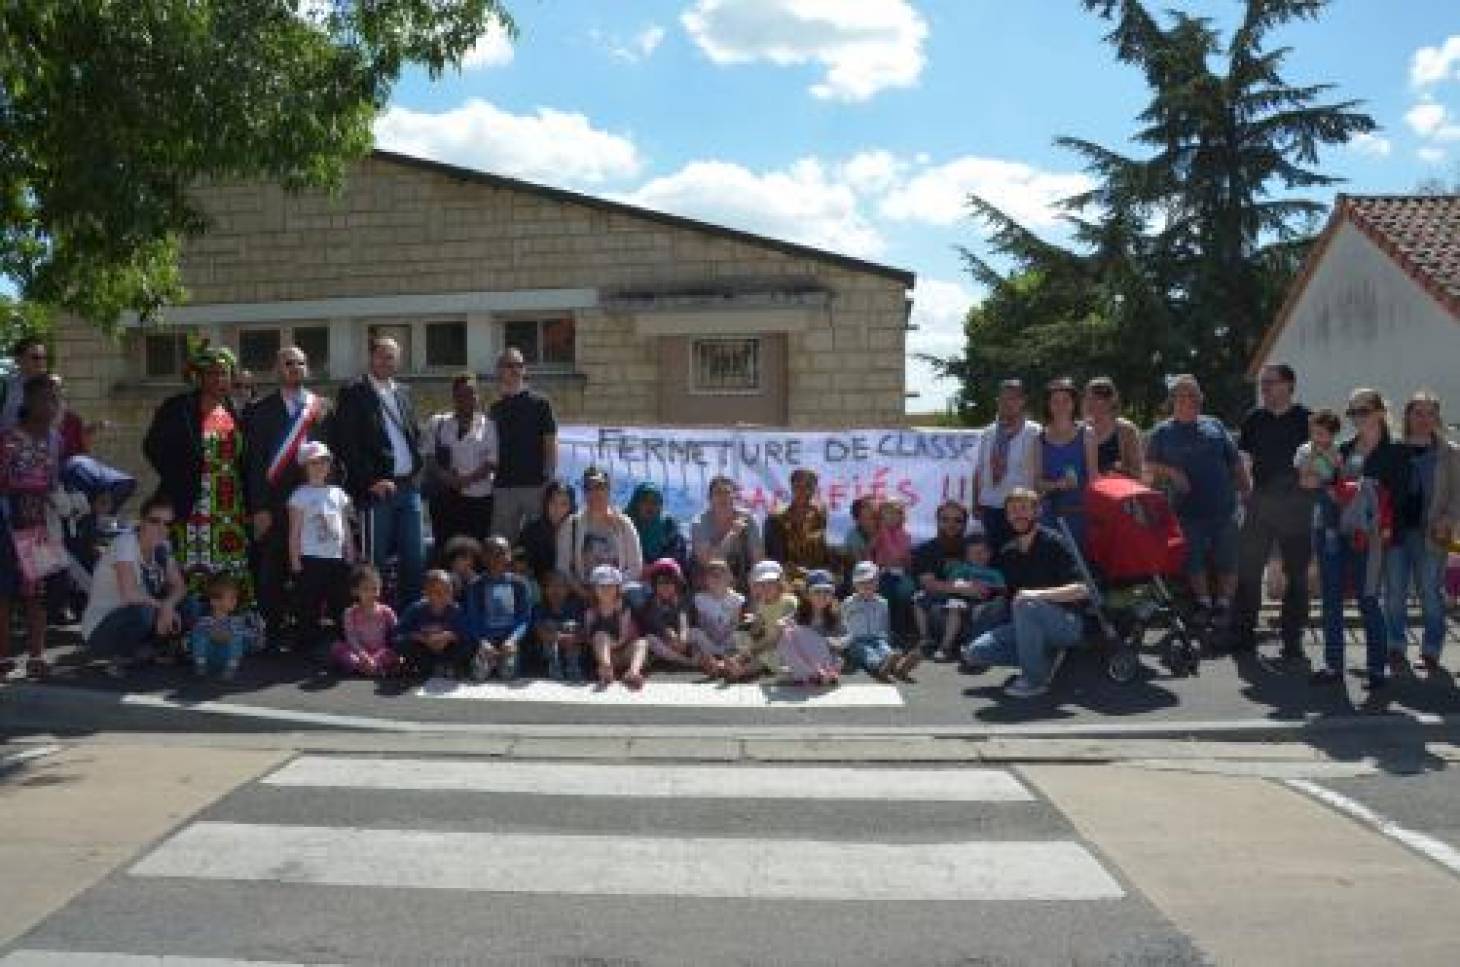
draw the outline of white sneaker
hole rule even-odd
[[[481,648],[473,658],[471,669],[471,676],[474,681],[479,683],[486,682],[491,676],[494,669],[496,656],[486,648]]]
[[[1004,693],[1011,698],[1022,699],[1037,697],[1044,694],[1048,691],[1048,685],[1036,685],[1028,682],[1022,674],[1005,688]]]

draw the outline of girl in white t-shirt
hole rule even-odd
[[[734,635],[740,625],[746,598],[731,587],[731,569],[725,560],[716,558],[709,561],[703,570],[705,590],[695,593],[692,600],[695,614],[695,622],[689,633],[689,640],[696,652],[701,667],[709,675],[717,669],[716,661],[733,651],[735,646]]]
[[[335,627],[339,628],[344,610],[350,605],[349,576],[355,553],[348,516],[350,499],[341,488],[328,482],[333,457],[324,442],[307,442],[300,447],[298,459],[305,471],[306,482],[295,489],[288,502],[290,564],[295,586],[295,620],[301,647],[318,649],[325,645],[320,632],[320,615],[326,611]]]

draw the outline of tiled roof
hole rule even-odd
[[[1341,197],[1340,202],[1348,218],[1423,287],[1454,314],[1460,317],[1460,195],[1396,196]]]
[[[1249,363],[1249,375],[1256,374],[1284,329],[1340,225],[1347,221],[1358,229],[1460,322],[1460,195],[1408,196],[1338,196],[1332,216],[1288,291],[1287,299]]]

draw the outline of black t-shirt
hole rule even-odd
[[[963,557],[962,538],[955,549],[947,550],[936,538],[918,545],[913,549],[911,559],[911,570],[914,580],[920,584],[923,575],[930,575],[936,580],[945,580],[945,564],[954,561],[961,561]]]
[[[1028,551],[1021,551],[1016,540],[1012,540],[1001,549],[993,559],[992,566],[1002,572],[1013,594],[1023,590],[1043,590],[1082,582],[1074,558],[1062,539],[1051,530],[1041,525],[1036,527],[1036,532]]]
[[[540,486],[546,482],[546,470],[542,437],[556,435],[557,427],[551,404],[547,398],[529,389],[525,389],[515,395],[501,398],[491,405],[490,415],[497,429],[499,449],[499,462],[494,485],[501,487],[525,487]]]
[[[1302,405],[1293,405],[1281,417],[1264,408],[1253,409],[1242,422],[1239,431],[1238,449],[1251,455],[1253,484],[1258,491],[1271,487],[1296,487],[1298,474],[1293,464],[1297,448],[1308,440],[1310,412]]]

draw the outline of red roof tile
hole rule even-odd
[[[1432,196],[1343,196],[1340,202],[1350,220],[1403,268],[1413,278],[1454,314],[1460,315],[1460,195]]]

